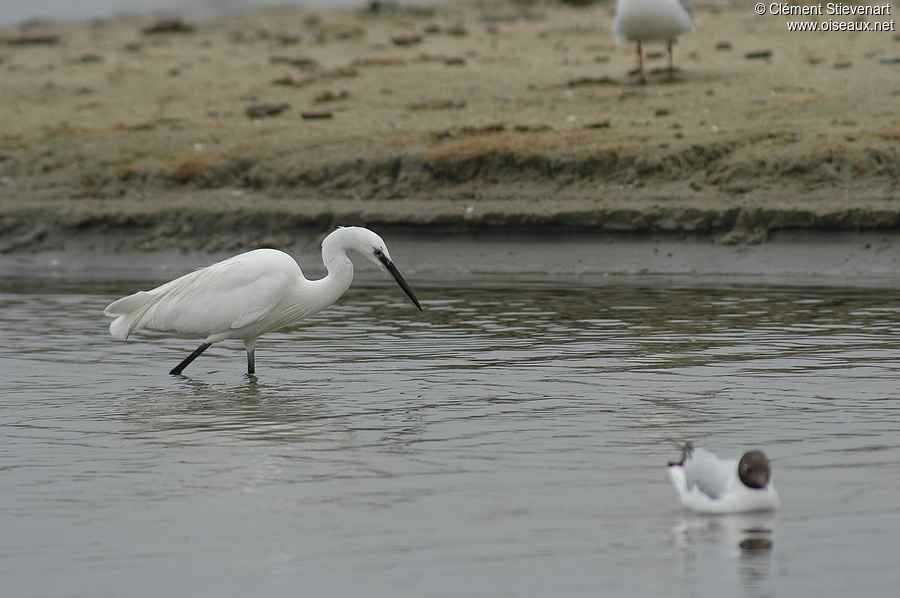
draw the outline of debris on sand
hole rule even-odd
[[[453,100],[448,99],[444,100],[428,100],[412,103],[407,106],[408,110],[417,111],[453,110],[466,108],[466,101],[462,100]]]
[[[414,46],[420,44],[423,40],[422,36],[417,34],[407,34],[405,35],[397,35],[391,38],[393,44],[400,47],[407,47]]]
[[[328,103],[347,99],[351,96],[348,90],[340,90],[336,92],[331,90],[326,90],[314,96],[314,103]]]
[[[317,120],[332,119],[334,115],[331,111],[307,111],[301,113],[301,117],[305,120]]]
[[[759,50],[747,52],[745,54],[745,59],[752,60],[767,60],[771,58],[774,53],[770,50],[766,49],[767,50]]]
[[[444,29],[444,33],[450,36],[455,37],[463,37],[468,36],[468,31],[464,25],[460,24],[456,24]]]
[[[449,66],[464,66],[466,62],[465,58],[461,57],[441,54],[432,54],[424,53],[419,55],[418,61],[428,63],[440,63]]]
[[[302,78],[295,78],[289,75],[274,79],[272,85],[300,88],[306,87],[316,82],[336,79],[351,78],[357,77],[359,73],[357,69],[350,67],[339,67],[337,68],[321,71],[314,75]]]
[[[196,32],[196,26],[179,18],[168,18],[159,20],[153,24],[146,27],[141,31],[145,35],[174,34],[187,34]]]
[[[323,71],[317,76],[322,79],[330,79],[353,78],[357,77],[360,74],[356,68],[344,66],[346,67],[339,67]]]
[[[425,18],[430,18],[434,16],[436,11],[434,7],[424,5],[417,3],[398,2],[395,0],[370,0],[362,12],[372,15],[404,15],[412,17]]]
[[[11,46],[54,46],[59,44],[61,40],[60,36],[55,34],[46,34],[24,33],[24,34],[8,37],[0,38],[0,43]]]
[[[314,59],[302,56],[294,57],[277,55],[269,57],[269,63],[273,65],[285,65],[290,66],[299,70],[314,70],[319,67],[319,63]]]
[[[286,33],[277,33],[273,35],[273,39],[278,43],[283,46],[290,46],[299,44],[303,39],[298,35]]]
[[[288,110],[291,106],[286,103],[261,103],[248,106],[245,112],[247,117],[253,120],[277,116]]]
[[[537,133],[551,131],[554,129],[550,125],[542,124],[536,125],[515,125],[513,128],[514,131],[518,133]]]
[[[289,75],[281,77],[272,80],[272,85],[299,88],[303,88],[315,82],[316,78],[312,77],[308,77],[300,79],[295,78]]]
[[[88,64],[99,63],[103,62],[104,58],[100,55],[93,53],[85,53],[75,59],[76,63]]]
[[[617,81],[607,76],[600,77],[580,77],[568,81],[565,86],[571,88],[590,86],[599,86],[618,85]]]
[[[404,59],[396,57],[364,57],[354,59],[351,63],[351,67],[380,67],[403,66],[407,63]]]
[[[481,126],[466,126],[448,129],[431,133],[431,137],[433,141],[442,141],[456,139],[464,137],[487,135],[504,132],[506,129],[506,125],[502,123],[495,123]]]

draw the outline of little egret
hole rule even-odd
[[[643,66],[643,52],[642,43],[659,41],[667,43],[670,75],[674,75],[673,48],[674,40],[681,34],[692,30],[692,21],[688,0],[617,0],[616,11],[613,27],[616,37],[621,41],[633,41],[637,43],[638,66],[635,71],[641,84],[646,82]]]
[[[359,227],[341,227],[329,234],[322,242],[322,258],[328,274],[318,281],[305,278],[298,263],[289,254],[273,249],[260,249],[246,252],[185,275],[151,290],[138,292],[113,302],[105,308],[105,315],[114,318],[110,325],[110,333],[115,339],[126,340],[131,333],[143,330],[170,333],[183,337],[204,338],[204,342],[169,373],[177,375],[214,343],[228,339],[242,339],[247,352],[248,374],[255,373],[255,342],[260,335],[291,325],[335,303],[351,285],[354,269],[347,252],[355,252],[389,272],[416,307],[421,311],[421,305],[393,262],[384,241],[372,231]]]

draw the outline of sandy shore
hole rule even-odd
[[[0,252],[92,246],[105,251],[179,249],[226,251],[257,245],[291,245],[300,229],[321,231],[345,222],[427,233],[496,229],[704,235],[723,244],[764,241],[778,230],[900,231],[900,40],[895,33],[789,33],[782,17],[755,15],[750,7],[701,4],[696,9],[696,31],[682,38],[675,52],[680,70],[673,81],[658,72],[642,87],[625,74],[634,64],[633,47],[616,46],[610,34],[613,7],[605,2],[578,8],[554,2],[454,2],[445,7],[372,11],[274,10],[160,29],[150,18],[120,18],[83,24],[34,24],[0,31]],[[649,67],[666,64],[661,48],[650,48]]]

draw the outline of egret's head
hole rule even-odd
[[[390,261],[390,255],[384,240],[376,233],[366,228],[360,227],[347,227],[343,229],[351,232],[352,245],[348,248],[359,254],[367,260],[375,265],[380,269],[385,270],[386,268],[382,260],[377,257],[379,254],[384,256]]]
[[[417,308],[421,311],[422,307],[411,289],[391,259],[390,254],[383,239],[371,230],[361,227],[341,227],[331,235],[339,233],[346,250],[360,254],[366,259],[373,263],[381,269],[391,274],[401,288]]]
[[[771,472],[769,460],[763,452],[758,450],[754,450],[746,453],[742,456],[738,464],[738,476],[742,483],[749,488],[754,489],[764,489],[768,485],[771,476]]]

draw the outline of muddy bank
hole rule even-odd
[[[413,286],[419,288],[467,285],[503,286],[527,286],[680,285],[684,286],[762,284],[768,285],[897,287],[900,263],[900,234],[864,232],[780,232],[761,244],[725,245],[697,235],[615,233],[599,236],[594,233],[538,234],[492,230],[463,233],[410,232],[409,228],[385,229],[393,257]],[[0,287],[16,291],[48,284],[51,288],[88,281],[133,281],[136,289],[167,280],[228,256],[230,252],[168,249],[152,251],[112,251],[96,244],[83,244],[70,239],[65,250],[24,252],[0,255]],[[324,275],[319,245],[324,232],[304,228],[281,247],[297,257],[307,277]],[[393,285],[391,279],[362,260],[357,260],[356,282],[366,285]]]
[[[200,249],[215,251],[291,243],[298,230],[352,223],[414,231],[453,232],[508,228],[524,231],[697,234],[724,244],[764,242],[779,231],[899,231],[900,131],[900,41],[891,33],[791,34],[780,17],[759,17],[745,6],[699,4],[695,33],[683,37],[675,50],[680,69],[672,80],[660,71],[665,53],[649,48],[650,84],[639,86],[626,74],[633,64],[633,48],[617,46],[610,37],[612,5],[494,1],[372,11],[278,9],[196,23],[127,17],[73,25],[39,23],[0,31],[0,103],[0,252],[58,248],[86,242],[112,250]]]
[[[450,236],[478,231],[517,231],[537,238],[561,238],[574,234],[604,235],[669,233],[667,238],[677,239],[688,233],[712,243],[726,245],[765,243],[778,231],[871,231],[896,232],[900,227],[900,213],[891,199],[864,200],[861,208],[844,201],[797,202],[789,199],[738,206],[706,205],[700,202],[664,204],[631,200],[613,201],[574,201],[559,205],[538,200],[471,200],[429,199],[424,209],[420,200],[367,201],[354,200],[280,201],[231,190],[224,199],[213,192],[153,199],[144,203],[111,206],[83,200],[76,206],[53,202],[49,208],[17,210],[0,217],[0,253],[56,249],[74,246],[109,252],[128,250],[155,251],[167,249],[218,251],[234,251],[257,247],[285,247],[293,244],[298,236],[305,236],[307,230],[330,231],[336,226],[363,223],[377,230]],[[197,201],[208,201],[210,206],[197,206]]]

